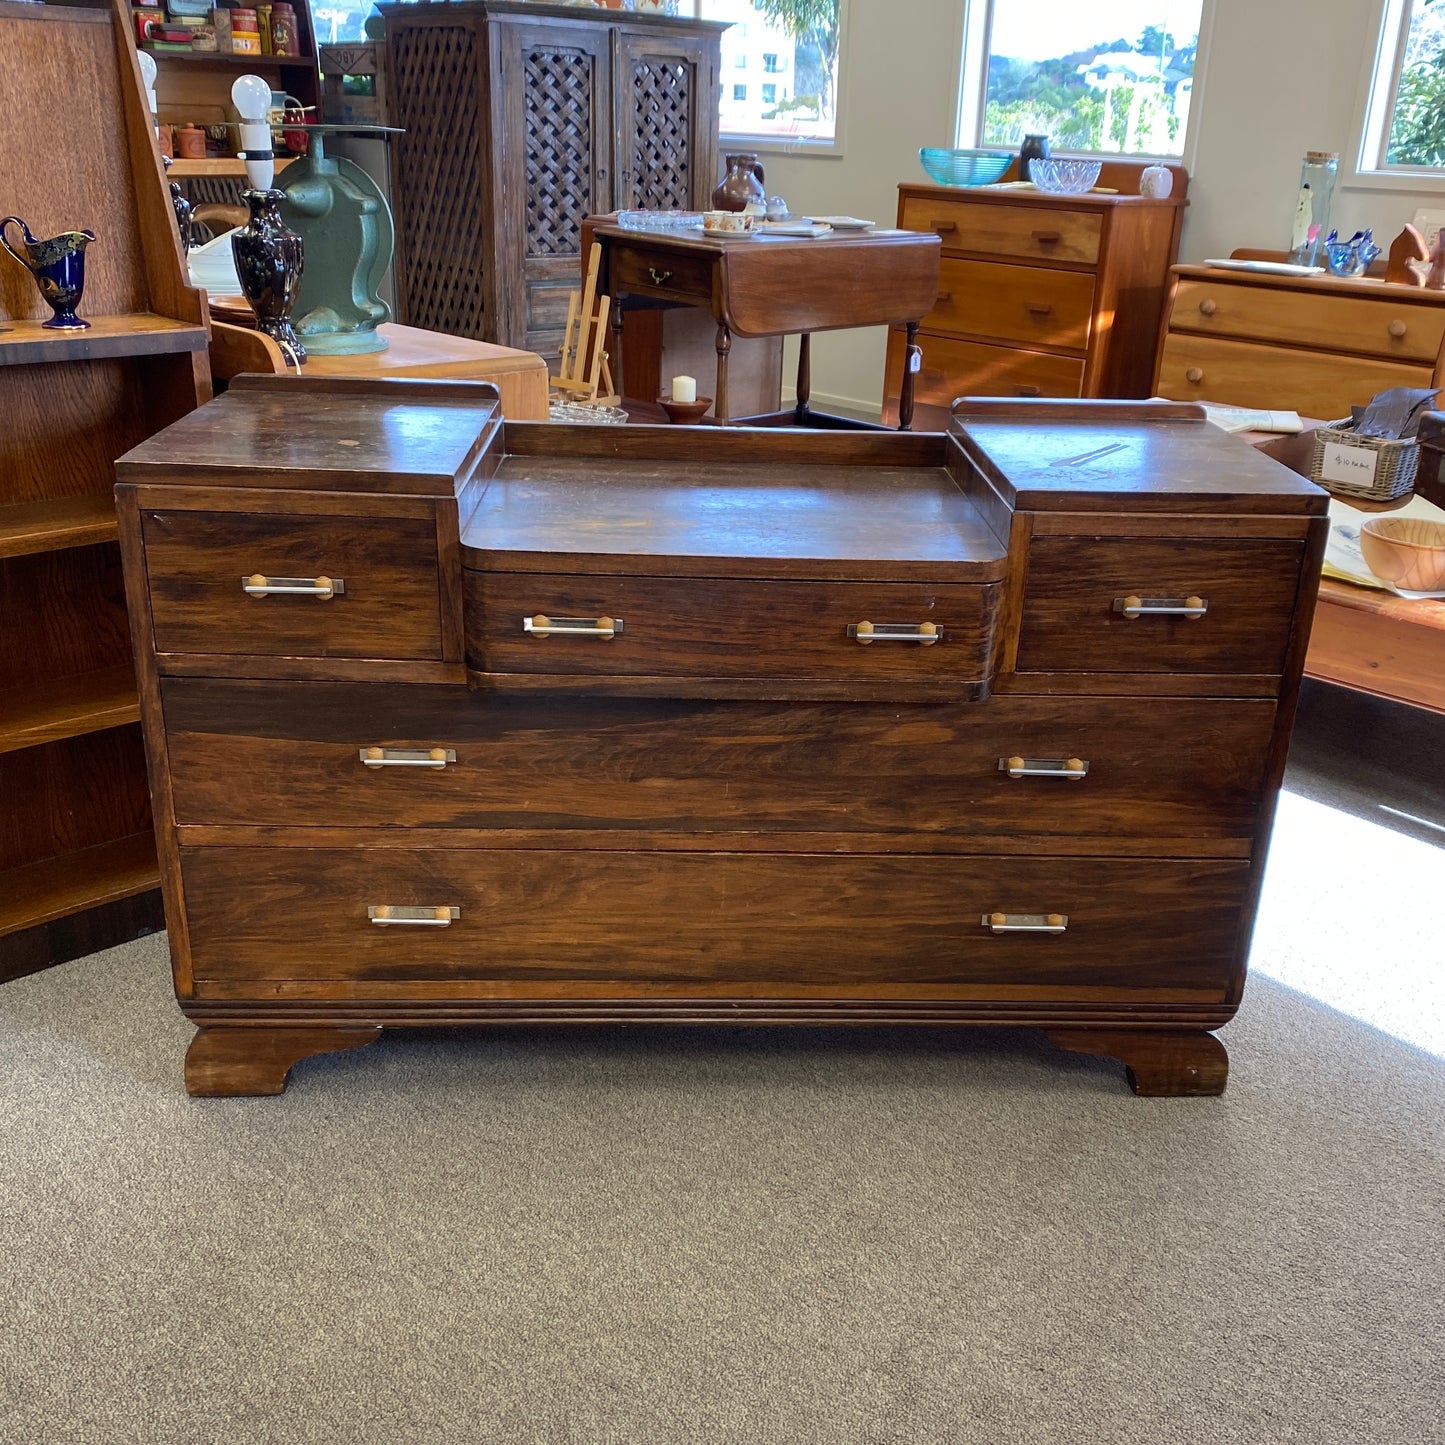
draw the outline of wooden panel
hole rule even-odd
[[[1288,541],[1221,541],[1192,537],[1123,541],[1086,537],[1035,536],[1031,541],[1017,664],[1018,671],[1277,673],[1283,668],[1305,544]],[[1196,619],[1173,616],[1126,617],[1113,610],[1114,599],[1129,596],[1180,599],[1195,595],[1208,602],[1207,615]]]
[[[1321,582],[1304,670],[1309,676],[1445,714],[1445,602],[1423,599],[1411,600],[1326,579]]]
[[[1095,280],[1092,274],[1035,267],[945,258],[941,265],[939,302],[922,322],[924,330],[971,334],[1041,347],[1082,350],[1088,345]]]
[[[856,680],[866,685],[884,679],[982,681],[986,675],[996,586],[746,581],[719,579],[487,573],[468,569],[465,580],[468,617],[468,665],[482,672],[591,676],[767,677]],[[537,616],[622,619],[626,630],[609,640],[572,636],[541,637],[524,631],[523,620]],[[876,642],[865,645],[848,638],[847,626],[862,622],[935,626],[940,640],[930,645]]]
[[[1278,341],[1334,353],[1347,352],[1432,366],[1445,336],[1445,307],[1412,303],[1399,293],[1380,300],[1318,292],[1231,285],[1227,281],[1180,279],[1170,313],[1170,329],[1261,341]]]
[[[1274,710],[1270,702],[1154,701],[1142,712],[1134,699],[995,699],[985,706],[721,703],[596,698],[555,692],[489,697],[452,688],[272,684],[170,680],[162,687],[179,822],[210,825],[502,828],[937,834],[960,842],[991,830],[1046,837],[1249,836]],[[364,766],[359,753],[372,747],[454,750],[455,760],[439,770]],[[997,761],[1015,755],[1089,761],[1085,779],[1009,778]]]
[[[36,929],[93,908],[110,906],[157,889],[159,878],[154,835],[148,830],[60,857],[42,860],[0,875],[0,937],[6,938],[23,930]],[[110,929],[88,928],[79,919],[74,931],[94,949],[112,946],[119,936],[132,937],[154,918],[154,911],[115,910]],[[53,954],[40,961],[33,946],[23,958],[26,973],[56,960]],[[9,949],[0,945],[0,968],[6,977],[15,975],[6,965],[13,957]]]
[[[1045,353],[963,341],[921,332],[917,340],[923,354],[922,367],[916,378],[916,395],[920,401],[945,408],[962,395],[1078,398],[1081,392],[1084,364],[1080,359]],[[885,390],[891,397],[898,394],[902,374],[903,338],[901,331],[890,334]]]
[[[251,980],[263,992],[276,980],[320,979],[363,999],[369,982],[433,980],[443,998],[449,980],[493,981],[500,996],[564,994],[568,983],[605,979],[623,993],[640,985],[686,997],[689,985],[766,980],[783,987],[938,986],[974,998],[1006,986],[1010,997],[1066,997],[1072,989],[1093,987],[1140,998],[1173,988],[1197,991],[1199,999],[1221,999],[1230,978],[1247,863],[1220,860],[1064,859],[572,852],[409,850],[182,849],[198,997],[210,980]],[[380,927],[368,922],[368,906],[458,906],[461,916],[446,928]],[[1067,914],[1064,935],[993,934],[980,920],[991,911]]]
[[[688,254],[656,247],[614,240],[610,244],[610,284],[614,293],[622,291],[638,292],[709,304],[712,297],[713,259],[705,254]]]
[[[141,514],[158,652],[440,659],[442,650],[435,523],[409,519],[148,510]],[[327,599],[303,596],[252,597],[243,591],[243,578],[253,576],[343,579],[346,593]]]
[[[91,496],[69,497],[0,507],[0,558],[33,554],[116,540],[117,528],[114,503],[110,491]]]
[[[24,689],[0,692],[0,753],[139,721],[139,707],[134,669],[128,664],[93,673],[49,679]]]
[[[1363,405],[1378,392],[1396,386],[1427,388],[1432,384],[1430,367],[1251,343],[1171,331],[1163,345],[1157,387],[1158,394],[1180,400],[1208,401],[1298,412],[1327,419],[1349,416],[1352,405]]]
[[[1058,262],[1094,263],[1099,256],[1102,221],[1100,214],[1016,205],[972,204],[968,200],[905,196],[902,202],[900,224],[904,229],[935,232],[941,236],[945,250]]]

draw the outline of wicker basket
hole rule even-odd
[[[1419,450],[1416,438],[1399,439],[1365,436],[1351,430],[1348,421],[1340,421],[1316,428],[1310,478],[1332,494],[1374,501],[1390,501],[1412,491],[1418,464]]]

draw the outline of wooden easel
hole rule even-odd
[[[557,375],[550,378],[550,387],[565,399],[608,405],[618,403],[604,345],[611,302],[610,295],[596,296],[601,247],[595,242],[590,249],[583,290],[571,292]]]

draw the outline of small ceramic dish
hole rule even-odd
[[[671,423],[683,425],[695,425],[700,421],[712,404],[712,397],[699,397],[693,402],[677,402],[668,397],[659,397],[659,404],[666,412]]]
[[[1370,570],[1380,579],[1403,591],[1427,593],[1445,591],[1445,524],[1416,517],[1379,516],[1366,521],[1360,528],[1361,551]]]

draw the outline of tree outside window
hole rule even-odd
[[[1435,0],[1413,0],[1409,13],[1383,160],[1387,166],[1445,167],[1445,5]]]

